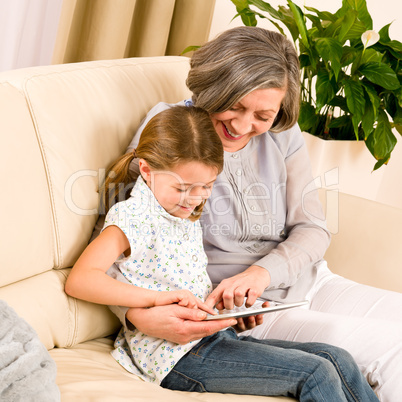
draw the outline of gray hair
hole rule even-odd
[[[279,132],[289,128],[297,122],[300,102],[300,76],[298,56],[292,43],[283,34],[256,27],[241,26],[225,31],[194,52],[190,62],[191,68],[186,83],[193,94],[193,102],[195,106],[202,108],[211,114],[225,111],[229,109],[249,93],[257,89],[282,88],[287,89],[279,112],[271,128],[271,132]]]

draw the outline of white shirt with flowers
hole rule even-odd
[[[131,255],[115,261],[127,281],[134,285],[153,290],[164,291],[187,289],[203,301],[213,288],[206,270],[207,258],[203,248],[202,231],[199,221],[193,222],[170,215],[160,205],[143,179],[139,177],[131,193],[131,197],[126,201],[115,204],[108,212],[103,229],[112,225],[119,227],[126,235],[131,248]],[[112,355],[127,371],[138,375],[145,380],[159,384],[181,358],[200,341],[194,341],[184,345],[175,344],[162,339],[150,337],[137,330],[132,331],[123,326],[117,337]]]

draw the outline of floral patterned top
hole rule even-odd
[[[193,222],[170,215],[158,202],[145,182],[139,177],[128,200],[115,204],[108,212],[103,229],[112,225],[119,227],[126,235],[131,248],[131,255],[117,260],[116,264],[129,283],[145,288],[160,291],[187,289],[203,301],[213,288],[206,271],[207,258],[203,248],[202,231],[199,221]],[[117,337],[112,355],[124,368],[130,372],[138,375],[145,380],[159,384],[175,365],[198,341],[194,341],[184,345],[180,345],[161,339],[150,337],[137,330],[133,330],[123,327]]]

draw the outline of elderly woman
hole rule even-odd
[[[249,307],[259,298],[266,300],[293,301],[308,298],[309,308],[289,310],[238,320],[236,329],[256,338],[288,340],[299,342],[318,341],[339,346],[349,351],[382,401],[396,401],[402,393],[399,363],[402,357],[401,294],[357,284],[331,273],[323,257],[330,240],[321,206],[314,188],[308,153],[297,123],[299,104],[299,67],[297,54],[291,43],[281,34],[254,27],[240,27],[226,31],[194,53],[187,82],[193,96],[180,104],[199,106],[207,111],[223,144],[225,161],[224,170],[219,176],[202,217],[205,250],[208,257],[208,272],[215,288],[207,301],[210,306],[231,309],[244,303]],[[137,308],[113,308],[124,324],[132,325],[148,335],[182,344],[214,333],[229,325],[228,321],[203,321],[205,313],[173,305],[145,309]],[[171,105],[160,103],[151,110],[129,146],[129,150],[135,148],[142,129],[150,118]],[[122,280],[118,271],[112,267],[108,274]],[[136,171],[135,162],[131,170]]]

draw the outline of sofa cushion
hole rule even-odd
[[[0,300],[5,300],[15,310],[17,314],[31,325],[38,335],[41,342],[49,349],[55,347],[68,347],[84,341],[108,335],[118,330],[120,326],[120,322],[107,307],[83,301],[68,297],[64,291],[64,284],[70,269],[53,270],[0,288]]]
[[[294,399],[282,397],[268,397],[212,393],[194,393],[171,391],[144,381],[122,368],[110,355],[113,345],[113,340],[104,338],[90,341],[77,345],[69,349],[53,349],[49,353],[58,365],[58,373],[56,381],[62,394],[62,402],[88,402],[96,400],[98,402],[116,402],[129,400],[133,402],[190,402],[194,401],[221,402],[254,402],[287,401],[294,401]]]

